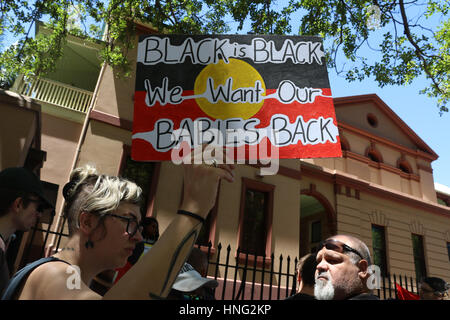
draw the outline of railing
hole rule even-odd
[[[274,266],[275,256],[273,253],[270,257],[263,256],[259,264],[256,259],[249,261],[249,255],[240,252],[239,247],[235,257],[239,257],[241,253],[245,256],[243,263],[240,263],[238,258],[230,259],[231,249],[230,244],[226,249],[225,263],[221,258],[222,246],[219,242],[217,247],[216,258],[211,255],[211,246],[206,247],[209,264],[213,269],[214,278],[219,281],[219,286],[215,290],[215,296],[217,300],[276,300],[285,299],[296,292],[296,284],[295,267],[298,261],[296,257],[293,261],[288,255],[285,259],[281,254],[278,260],[278,264]],[[221,277],[218,276],[221,272]]]
[[[62,83],[48,79],[38,78],[26,78],[22,76],[18,81],[18,85],[16,87],[16,92],[42,102],[73,110],[84,113],[86,113],[93,97],[93,93],[89,91],[81,89]]]
[[[211,244],[207,247],[203,246],[207,251],[209,265],[210,277],[218,280],[219,285],[216,289],[215,296],[217,300],[279,300],[284,299],[291,295],[295,294],[297,285],[295,268],[299,258],[291,259],[289,255],[285,259],[281,254],[278,259],[277,267],[274,268],[275,257],[273,253],[270,258],[270,266],[266,268],[266,256],[263,257],[263,263],[258,266],[256,260],[250,262],[246,253],[244,263],[239,263],[237,259],[230,257],[231,251],[230,245],[226,249],[225,258],[221,257],[222,247],[219,242],[214,256],[211,251]],[[398,295],[396,283],[411,293],[418,294],[418,289],[419,285],[418,280],[408,276],[390,275],[381,276],[379,280],[379,288],[373,290],[373,294],[377,295],[381,300],[398,299]],[[222,277],[217,277],[220,269]],[[241,280],[236,280],[239,273]],[[236,255],[239,256],[239,248]]]
[[[250,261],[246,253],[244,263],[239,262],[239,249],[235,256],[229,244],[225,250],[219,243],[213,254],[211,244],[207,247],[202,246],[202,249],[207,249],[209,277],[217,280],[220,284],[215,290],[215,299],[220,300],[281,300],[295,293],[297,284],[295,270],[298,260],[296,256],[293,260],[288,255],[285,259],[282,254],[277,260],[273,254],[268,258],[263,257],[262,263],[257,263],[257,259]],[[68,235],[63,232],[66,221],[65,219],[57,232],[52,232],[49,228],[41,228],[36,225],[31,231],[31,236],[26,244],[19,268],[43,256],[48,239],[51,234],[56,234],[57,236],[53,252],[58,252],[62,238],[67,239]],[[410,277],[396,275],[392,274],[381,277],[379,289],[373,290],[373,294],[378,295],[382,300],[393,299],[398,299],[398,294],[395,282],[410,292],[417,294],[419,285],[417,280]],[[106,292],[112,284],[110,286],[101,288],[100,292]],[[34,239],[40,239],[37,243]]]

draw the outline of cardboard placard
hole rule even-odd
[[[318,37],[237,35],[202,35],[196,36],[174,35],[149,35],[140,37],[138,48],[132,145],[132,158],[139,161],[170,160],[172,150],[181,147],[182,143],[188,143],[192,147],[205,143],[224,145],[231,148],[244,148],[255,147],[276,150],[278,158],[300,158],[341,157],[341,151],[337,122],[324,57],[322,40]],[[274,154],[266,151],[264,155],[260,151],[256,157],[263,158]],[[251,159],[250,153],[245,153],[245,159]]]

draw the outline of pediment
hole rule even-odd
[[[386,104],[375,94],[333,98],[338,124],[358,129],[370,135],[382,138],[414,151],[420,151],[428,155],[430,158],[437,159],[438,155]]]

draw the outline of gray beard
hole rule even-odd
[[[318,279],[317,278],[315,283],[314,290],[314,294],[317,300],[333,300],[335,293],[335,289],[332,284],[330,278],[326,281]]]

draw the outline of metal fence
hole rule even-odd
[[[259,260],[251,258],[249,254],[240,252],[239,247],[235,252],[229,244],[225,249],[220,242],[214,249],[210,242],[208,246],[199,246],[208,256],[208,277],[216,279],[220,284],[215,290],[215,297],[219,300],[279,300],[284,299],[291,295],[295,294],[297,288],[296,273],[295,269],[298,262],[298,258],[285,257],[281,254],[276,257],[274,253],[269,257],[263,256]],[[51,235],[56,235],[55,245],[51,253],[57,251],[60,246],[61,240],[69,236],[63,232],[66,221],[64,219],[56,232],[50,230],[50,224],[44,229],[41,224],[32,229],[22,250],[19,268],[45,255],[45,248]],[[396,283],[410,292],[417,294],[419,285],[418,280],[411,277],[392,274],[380,277],[380,288],[373,291],[382,299],[398,299]]]
[[[298,261],[296,257],[293,260],[289,255],[285,259],[282,254],[278,258],[278,263],[275,265],[275,255],[273,254],[269,257],[264,256],[259,261],[256,259],[249,259],[249,253],[242,254],[238,247],[235,256],[231,260],[231,245],[227,246],[224,259],[222,259],[223,246],[219,242],[216,253],[212,254],[211,245],[202,248],[207,250],[209,274],[213,274],[219,285],[216,289],[216,299],[221,300],[278,300],[286,298],[296,292],[296,282],[295,267]],[[241,259],[236,258],[243,255],[245,258]]]
[[[266,257],[263,255],[263,262],[258,265],[256,260],[249,262],[249,255],[245,253],[245,262],[240,264],[236,257],[240,255],[239,248],[232,260],[230,256],[232,251],[230,245],[226,248],[225,257],[222,257],[223,251],[223,246],[219,243],[217,247],[217,251],[213,254],[211,244],[207,247],[202,247],[207,253],[209,264],[209,274],[215,279],[219,281],[219,286],[216,290],[216,299],[223,300],[277,300],[284,299],[291,295],[295,294],[297,288],[296,273],[295,269],[298,261],[297,256],[293,259],[288,255],[286,259],[281,254],[277,259],[278,263],[274,264],[275,260],[274,253],[270,257],[270,266],[266,267]],[[418,280],[411,277],[403,276],[393,274],[379,277],[379,289],[375,289],[373,293],[382,299],[398,299],[396,283],[405,289],[412,293],[418,294],[418,289],[419,285]],[[222,269],[223,277],[218,276],[220,268]]]

